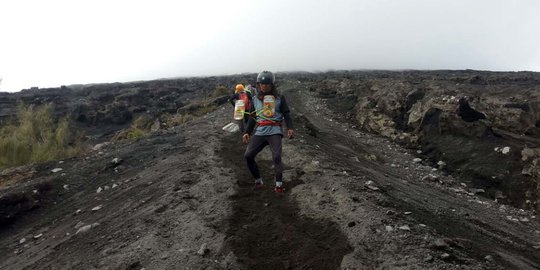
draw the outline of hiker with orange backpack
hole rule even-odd
[[[294,136],[292,121],[289,108],[285,98],[283,95],[278,94],[275,84],[275,78],[273,73],[268,71],[263,71],[257,75],[257,95],[252,98],[252,104],[248,112],[253,113],[255,117],[249,117],[247,128],[244,133],[242,139],[244,143],[248,143],[244,156],[246,160],[248,168],[255,180],[255,188],[263,187],[263,182],[254,157],[268,145],[269,145],[272,152],[272,156],[274,164],[275,176],[276,183],[274,190],[277,193],[284,193],[285,189],[283,186],[283,166],[281,161],[283,129],[282,124],[284,120],[287,128],[287,137],[292,140]],[[251,135],[255,128],[255,132],[253,136]]]
[[[235,93],[229,98],[229,102],[235,107],[235,111],[234,116],[235,120],[239,121],[239,126],[241,133],[244,133],[247,123],[249,116],[247,113],[248,109],[251,107],[252,99],[251,88],[244,88],[244,85],[238,83],[235,88]]]

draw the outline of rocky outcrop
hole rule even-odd
[[[449,172],[458,174],[475,186],[485,189],[488,196],[498,200],[514,204],[521,207],[540,209],[540,179],[535,171],[538,166],[532,157],[523,161],[520,152],[525,147],[540,147],[540,120],[539,109],[540,97],[540,74],[527,72],[519,73],[500,73],[471,71],[400,72],[340,72],[325,74],[326,78],[320,82],[310,82],[312,91],[320,92],[319,96],[336,100],[343,97],[355,100],[350,117],[366,130],[380,134],[413,147],[421,149],[422,153],[435,163],[441,160],[447,163]],[[509,151],[501,152],[506,146]]]

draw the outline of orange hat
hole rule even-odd
[[[235,88],[235,92],[237,93],[243,91],[244,89],[244,88],[243,84],[237,84]]]

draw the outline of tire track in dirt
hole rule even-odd
[[[327,220],[317,220],[299,215],[299,208],[295,200],[287,195],[278,195],[272,192],[273,183],[273,171],[270,166],[271,160],[261,160],[260,155],[257,160],[266,186],[262,189],[253,190],[253,182],[243,158],[245,146],[240,144],[239,137],[233,135],[224,138],[220,154],[225,166],[232,168],[236,174],[238,186],[238,192],[232,197],[233,203],[233,213],[228,222],[227,237],[225,247],[225,252],[234,252],[240,264],[249,269],[339,269],[343,256],[352,251],[345,237],[336,224]],[[285,183],[285,188],[289,190],[302,182],[298,178]]]

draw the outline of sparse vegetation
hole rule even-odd
[[[214,89],[210,96],[213,98],[220,97],[226,95],[231,95],[232,91],[224,86],[219,86]]]
[[[193,119],[193,115],[189,114],[177,114],[173,115],[167,114],[160,117],[162,118],[162,122],[166,124],[167,126],[171,127],[180,125],[192,120]]]
[[[70,129],[69,121],[67,117],[55,121],[52,114],[53,110],[53,106],[49,104],[37,108],[20,104],[18,108],[17,120],[0,128],[0,169],[36,162],[42,162],[70,157],[77,155],[83,152],[84,148],[80,140],[77,140]]]

